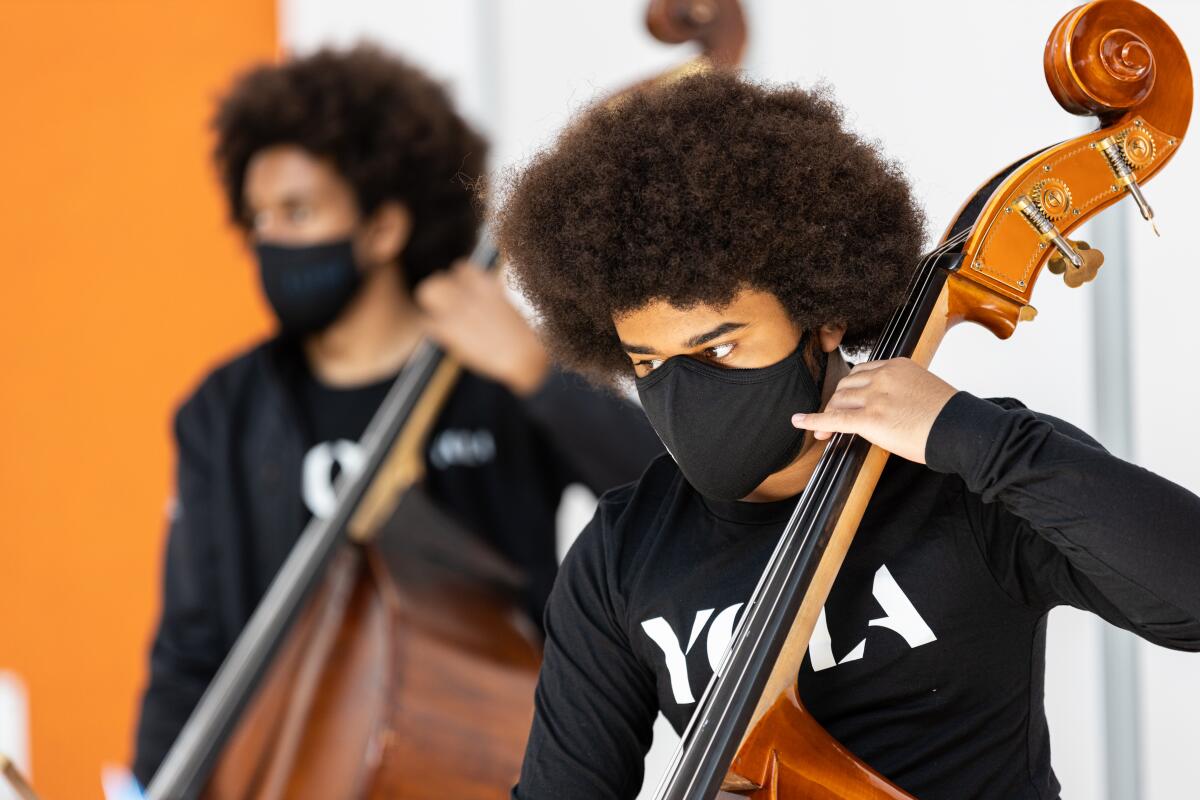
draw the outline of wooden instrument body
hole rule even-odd
[[[376,541],[365,545],[346,544],[279,654],[219,762],[204,796],[212,798],[419,798],[460,797],[469,800],[504,798],[518,775],[532,713],[532,699],[540,657],[539,637],[507,586],[499,586],[455,554],[425,547],[406,536],[411,525],[420,525],[421,535],[444,536],[454,523],[432,525],[429,507],[416,515],[405,512],[419,492],[407,497]],[[466,554],[479,547],[466,532],[445,536]]]
[[[915,331],[910,358],[927,367],[947,330],[961,322],[979,323],[1001,338],[1010,337],[1019,321],[1031,319],[1036,312],[1029,303],[1033,287],[1055,249],[1018,211],[1017,199],[1057,191],[1059,203],[1052,209],[1055,226],[1063,235],[1125,196],[1126,191],[1100,149],[1110,136],[1121,145],[1140,185],[1154,175],[1176,153],[1188,126],[1192,100],[1192,74],[1180,43],[1163,21],[1133,0],[1095,0],[1068,13],[1055,27],[1045,49],[1045,70],[1051,91],[1068,112],[1098,116],[1103,126],[1095,132],[1048,148],[992,177],[962,208],[942,240],[957,242],[954,266],[931,278],[926,290],[924,324]],[[908,794],[876,773],[828,735],[804,708],[795,684],[813,628],[889,455],[877,447],[869,448],[833,526],[824,532],[815,571],[743,734],[721,789],[758,800],[787,800],[791,798],[910,798]],[[691,797],[670,788],[662,797]]]

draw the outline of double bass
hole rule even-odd
[[[1030,302],[1035,282],[1047,271],[1076,288],[1095,278],[1104,258],[1099,252],[1067,237],[1076,227],[1128,196],[1148,222],[1154,215],[1142,188],[1176,153],[1188,128],[1193,88],[1190,66],[1179,40],[1163,20],[1134,0],[1095,0],[1071,10],[1054,26],[1044,50],[1044,74],[1053,96],[1070,113],[1096,117],[1099,129],[1021,158],[986,181],[960,208],[936,248],[917,264],[905,300],[891,318],[869,357],[874,361],[906,356],[927,367],[947,331],[961,322],[978,323],[1003,340],[1037,313]],[[911,797],[831,738],[803,707],[796,680],[812,631],[889,455],[854,434],[832,436],[749,601],[729,646],[699,702],[657,790],[655,800],[708,800],[722,790],[757,800],[804,798],[898,799]]]
[[[146,790],[150,800],[386,798],[488,800],[506,797],[517,778],[533,711],[533,693],[540,661],[538,628],[521,607],[519,572],[439,510],[420,489],[426,439],[459,374],[459,366],[430,340],[415,348],[363,436],[363,468],[339,483],[337,508],[328,519],[314,519],[303,532]],[[703,51],[697,62],[735,66],[745,46],[745,23],[736,0],[653,0],[646,21],[655,37],[668,43],[699,42]],[[471,259],[489,267],[498,259],[486,236]]]

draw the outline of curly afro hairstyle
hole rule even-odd
[[[477,183],[484,174],[487,144],[455,111],[444,89],[416,68],[374,46],[361,45],[345,51],[324,50],[277,65],[261,65],[240,76],[219,104],[213,123],[217,136],[214,156],[234,223],[247,227],[242,186],[248,163],[261,149],[280,144],[298,145],[313,155],[331,159],[342,177],[352,186],[361,212],[367,217],[386,201],[400,201],[413,217],[413,233],[400,259],[410,288],[432,272],[467,254],[475,243],[481,211],[476,199]]]
[[[842,111],[826,91],[759,86],[731,72],[709,72],[635,92],[615,103],[592,107],[523,169],[509,175],[497,227],[497,240],[511,262],[516,283],[536,309],[549,346],[569,366],[607,384],[631,370],[615,332],[613,318],[657,300],[681,308],[702,304],[721,306],[746,287],[773,292],[803,330],[831,322],[847,325],[844,344],[851,352],[869,346],[901,299],[924,242],[924,219],[898,166],[843,126]]]

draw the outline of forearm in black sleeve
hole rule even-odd
[[[1014,552],[1013,545],[1020,545],[1020,532],[1014,532],[1012,541],[992,542],[994,551],[1009,550],[1008,565],[1032,574],[1018,575],[1013,581],[1039,585],[1065,602],[1087,608],[1158,643],[1184,649],[1200,648],[1200,497],[1151,472],[1113,456],[1083,434],[1062,423],[1056,424],[1024,408],[1007,408],[960,391],[950,401],[934,423],[926,449],[926,461],[933,470],[961,475],[968,489],[1016,518],[1033,534],[1023,552]]]
[[[136,752],[132,772],[144,786],[155,773],[221,663],[226,647],[216,605],[220,592],[215,573],[217,561],[211,547],[211,531],[208,522],[208,492],[209,466],[205,461],[203,428],[198,422],[194,410],[184,409],[175,422],[178,447],[176,500],[167,542],[160,623],[151,649],[149,679],[143,698],[136,734]]]
[[[553,369],[543,386],[524,402],[531,416],[548,432],[557,450],[566,458],[576,476],[597,494],[636,479],[650,462],[662,452],[662,445],[640,409],[632,402],[589,385],[582,377]]]
[[[652,674],[634,656],[618,622],[621,612],[609,586],[597,516],[568,553],[547,607],[545,653],[535,697],[535,713],[518,786],[512,791],[515,800],[627,800],[636,796],[642,781],[644,756],[650,744],[656,709]]]

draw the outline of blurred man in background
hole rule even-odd
[[[220,103],[216,118],[216,163],[233,218],[255,250],[266,296],[279,322],[278,334],[214,370],[180,409],[174,423],[178,446],[177,501],[169,533],[161,614],[137,734],[134,774],[147,784],[310,517],[328,517],[335,507],[333,480],[339,470],[353,470],[363,457],[358,441],[399,371],[421,338],[433,337],[466,368],[426,443],[426,487],[435,501],[528,574],[526,606],[538,621],[556,569],[555,515],[563,488],[579,481],[597,492],[634,479],[660,446],[638,409],[553,370],[541,345],[495,276],[462,261],[475,242],[481,214],[476,199],[487,146],[454,110],[444,90],[415,68],[374,48],[362,47],[343,52],[327,51],[243,74]]]

